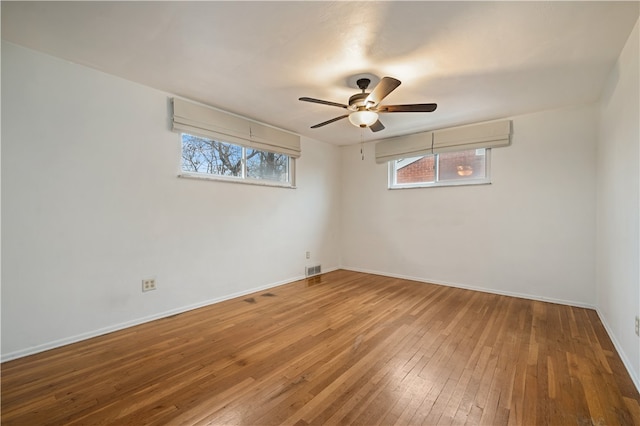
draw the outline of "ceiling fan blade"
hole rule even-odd
[[[367,98],[365,104],[374,106],[377,105],[387,96],[401,84],[400,80],[390,77],[383,77],[377,85],[372,91]]]
[[[432,112],[437,109],[437,104],[433,103],[429,103],[427,104],[417,104],[395,105],[383,105],[373,109],[377,112]]]
[[[343,108],[348,108],[348,106],[344,104],[337,103],[329,101],[322,100],[308,97],[302,97],[298,99],[301,101],[316,103]]]
[[[348,117],[348,113],[347,115],[343,115],[321,123],[311,126],[312,129],[321,127],[334,122],[345,118]]]
[[[375,123],[370,126],[369,126],[372,132],[377,132],[385,129],[385,127],[378,119]]]

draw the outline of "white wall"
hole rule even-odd
[[[597,192],[597,303],[598,311],[617,347],[638,388],[640,388],[640,339],[634,334],[634,317],[640,314],[640,270],[639,266],[640,214],[640,80],[639,64],[640,60],[639,26],[637,22],[610,76],[601,100],[597,164],[598,179]]]
[[[342,257],[341,264],[347,268],[495,292],[590,306],[595,305],[595,154],[597,109],[593,106],[584,106],[513,117],[513,146],[493,150],[491,154],[492,185],[387,190],[387,166],[374,163],[374,144],[365,144],[367,160],[361,161],[358,146],[343,147]]]
[[[297,162],[297,190],[176,178],[180,162],[180,136],[169,131],[168,94],[10,44],[2,43],[2,358],[7,359],[256,289],[302,277],[306,263],[320,262],[325,270],[336,268],[339,262],[339,148],[303,138],[301,159]],[[141,279],[155,276],[158,290],[142,294]],[[304,259],[307,249],[312,255],[311,262]]]

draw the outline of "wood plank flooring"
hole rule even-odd
[[[590,310],[346,271],[336,271],[308,280],[300,281],[2,364],[1,419],[3,425],[91,424],[145,425],[240,424],[247,425],[374,424],[433,425],[640,425],[640,397],[595,312]]]

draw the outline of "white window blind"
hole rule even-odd
[[[511,144],[511,120],[505,120],[492,122],[419,133],[386,139],[376,144],[376,163],[384,163],[396,159],[414,157],[422,155],[473,149],[505,147]]]
[[[300,157],[301,152],[299,136],[225,112],[177,98],[173,98],[173,130],[202,136],[221,141],[233,143],[260,150],[282,153],[294,158]]]
[[[376,145],[376,163],[384,163],[396,159],[421,156],[431,153],[432,141],[432,132],[424,132],[386,139]]]
[[[437,153],[466,150],[471,149],[504,147],[510,145],[511,125],[511,120],[498,121],[446,129],[440,130],[434,132],[433,148],[433,153]]]

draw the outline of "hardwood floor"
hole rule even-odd
[[[346,271],[335,271],[314,279],[301,281],[2,364],[2,425],[84,424],[177,424],[290,424],[361,424],[606,425],[640,425],[640,397],[595,312],[590,310]]]

